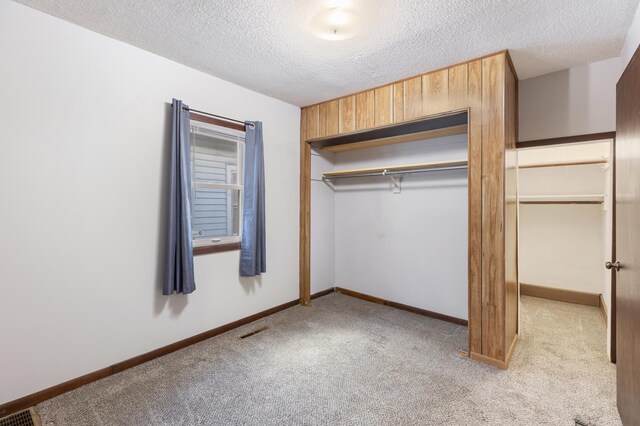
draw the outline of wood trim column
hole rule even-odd
[[[517,158],[516,146],[518,122],[517,117],[517,81],[515,73],[510,65],[511,61],[506,61],[504,73],[504,88],[505,92],[503,112],[504,116],[505,160],[504,181],[504,266],[505,274],[504,279],[505,287],[504,291],[505,305],[504,317],[505,325],[505,345],[509,349],[507,353],[507,365],[518,334],[518,311],[519,307],[518,288],[518,262],[517,258],[518,236],[518,206],[517,201],[518,191]]]
[[[504,102],[504,78],[505,60],[498,57],[483,58],[482,87],[482,157],[482,195],[483,199],[482,214],[482,334],[482,354],[493,359],[504,360],[506,356],[504,324],[505,305],[504,300],[504,198],[504,153],[505,149],[503,108]]]
[[[300,220],[299,253],[299,275],[300,297],[300,303],[305,306],[310,304],[310,251],[311,237],[310,232],[311,218],[310,214],[311,206],[311,148],[307,141],[307,119],[308,111],[302,108],[301,113],[300,144]]]
[[[468,201],[469,232],[468,243],[468,276],[469,284],[468,295],[469,317],[469,345],[468,349],[470,353],[482,353],[482,61],[480,60],[468,64],[468,90],[469,114],[468,147]]]

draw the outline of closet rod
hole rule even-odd
[[[322,179],[325,180],[331,180],[349,178],[369,177],[384,176],[400,175],[409,174],[451,170],[466,169],[469,167],[465,165],[466,166],[457,166],[434,168],[429,168],[413,170],[401,171],[387,171],[368,173],[353,174],[341,176],[323,176]]]

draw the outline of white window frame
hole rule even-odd
[[[192,243],[193,247],[203,247],[235,243],[241,242],[243,219],[243,189],[245,142],[245,132],[191,119],[190,122],[190,138],[192,133],[198,133],[205,136],[212,136],[234,142],[238,145],[238,154],[236,168],[237,184],[225,183],[216,183],[199,181],[195,181],[194,153],[192,145],[190,154],[191,176],[191,192],[193,195],[195,188],[234,190],[239,190],[238,203],[238,235],[234,236],[197,238],[192,235]],[[190,217],[193,221],[193,210]]]

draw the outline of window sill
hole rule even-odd
[[[196,256],[214,253],[220,252],[240,250],[241,246],[241,242],[235,242],[233,243],[220,244],[205,246],[193,247],[193,255]]]

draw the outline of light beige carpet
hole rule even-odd
[[[332,294],[313,301],[313,307],[295,307],[254,323],[39,404],[36,408],[45,425],[450,425],[575,425],[576,418],[583,424],[620,425],[615,403],[615,367],[607,361],[605,349],[605,328],[596,308],[523,297],[523,332],[509,370],[502,371],[458,355],[458,350],[466,348],[466,328],[338,294]],[[266,325],[268,330],[243,340],[237,337]]]

